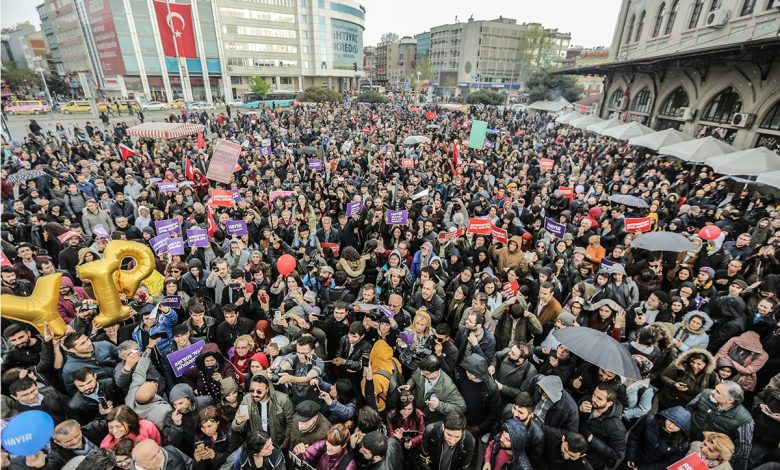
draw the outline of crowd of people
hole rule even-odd
[[[123,125],[44,131],[37,123],[21,141],[2,141],[2,295],[29,296],[41,277],[62,274],[56,311],[68,327],[64,337],[4,318],[1,389],[3,422],[29,410],[45,410],[56,424],[48,447],[29,457],[2,451],[2,469],[272,470],[314,467],[318,470],[481,469],[662,469],[694,453],[710,469],[777,468],[780,455],[780,324],[778,320],[780,217],[772,197],[730,186],[706,167],[685,166],[623,143],[556,124],[553,117],[488,106],[452,111],[433,104],[422,109],[395,102],[385,105],[305,104],[253,113],[183,113],[180,118],[205,125],[204,135],[170,140],[131,139]],[[80,266],[100,259],[112,240],[130,240],[151,246],[158,233],[157,221],[177,220],[185,254],[154,252],[160,282],[148,282],[119,299],[135,313],[124,323],[98,327],[93,320],[100,312],[91,283],[78,275]],[[574,355],[555,335],[571,328],[596,330],[621,343],[642,377],[625,378]],[[637,233],[626,233],[626,218],[651,217],[653,231],[675,232],[691,239],[693,250],[651,252],[630,247]],[[213,146],[221,138],[242,144],[242,152],[230,185],[207,180]],[[168,357],[203,342],[193,367],[179,371]],[[489,122],[484,149],[466,146],[474,119]],[[649,205],[645,210],[609,201],[616,194],[637,196]],[[214,189],[232,189],[235,201],[227,207],[211,200]],[[468,229],[472,218],[487,219],[494,228],[487,236]],[[208,229],[207,246],[189,246],[191,229]],[[229,236],[227,222],[243,219],[247,233]],[[545,218],[562,224],[566,233],[555,237],[545,227]],[[295,258],[293,272],[279,273],[284,254]],[[721,232],[714,240],[698,234],[711,225]],[[405,211],[406,218],[393,225],[387,211]],[[412,134],[430,138],[414,146],[402,143]],[[178,183],[173,191],[160,189],[163,183]],[[136,151],[127,158],[120,143]]]

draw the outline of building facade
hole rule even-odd
[[[515,91],[522,89],[524,81],[531,72],[541,66],[555,66],[564,59],[570,42],[570,35],[553,29],[546,29],[537,23],[519,24],[513,19],[501,17],[495,20],[481,21],[470,19],[466,22],[443,25],[431,28],[430,35],[431,41],[429,53],[436,95],[466,95],[473,90],[482,88]]]
[[[35,26],[28,23],[23,23],[12,28],[2,29],[2,63],[14,62],[17,68],[22,69],[28,69],[33,68],[33,64],[29,62],[31,60],[30,51],[25,39],[29,35],[35,34],[36,30]]]
[[[419,62],[429,58],[430,49],[431,47],[431,35],[430,30],[422,33],[415,35],[416,45],[416,61]]]
[[[354,0],[185,0],[176,2],[155,0],[46,0],[38,9],[44,28],[44,33],[58,71],[65,75],[87,71],[93,76],[101,92],[110,96],[134,96],[147,100],[169,101],[180,96],[187,100],[199,99],[211,102],[218,96],[231,101],[250,91],[249,79],[257,75],[269,82],[276,91],[296,92],[311,86],[323,86],[343,90],[353,85],[357,69],[362,68],[365,8]]]
[[[372,83],[376,81],[376,66],[377,62],[376,53],[376,46],[365,46],[363,50],[363,61],[364,77]]]
[[[696,0],[690,1],[668,0],[637,1],[623,0],[610,51],[609,61],[605,64],[581,67],[561,72],[603,76],[605,92],[597,113],[602,117],[617,117],[639,121],[656,129],[674,128],[698,137],[712,135],[743,148],[764,146],[780,150],[780,59],[780,40],[777,35],[780,25],[780,2],[772,0]]]

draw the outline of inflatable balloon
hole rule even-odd
[[[707,241],[711,241],[717,239],[721,234],[721,230],[718,226],[714,225],[708,225],[699,230],[698,236],[702,239]]]
[[[432,121],[436,119],[436,113],[432,111],[430,111],[426,113],[426,118],[428,121]]]
[[[27,297],[8,295],[3,295],[0,301],[0,317],[31,324],[42,334],[44,333],[44,325],[48,323],[49,328],[55,336],[64,336],[67,326],[58,313],[57,304],[59,297],[59,291],[62,274],[58,273],[41,277],[37,282],[31,295]]]
[[[140,283],[154,271],[155,266],[154,257],[150,248],[138,242],[115,240],[108,243],[104,251],[104,258],[77,267],[77,273],[80,278],[91,282],[95,298],[99,306],[99,314],[95,317],[94,322],[98,327],[106,327],[123,321],[135,314],[132,308],[123,304],[119,297],[120,291],[129,297],[134,295]],[[122,258],[132,257],[135,261],[135,267],[130,270],[120,270]]]
[[[277,269],[280,274],[284,276],[288,275],[295,270],[296,265],[296,261],[294,257],[288,254],[285,254],[280,257],[277,262]]]
[[[42,450],[50,440],[54,430],[54,423],[52,418],[48,413],[38,410],[31,410],[19,414],[12,419],[3,430],[2,437],[2,447],[10,453],[15,455],[24,456],[31,456]]]

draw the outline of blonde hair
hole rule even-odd
[[[415,331],[413,326],[417,323],[418,319],[422,320],[426,326],[426,331],[422,334],[426,336],[430,334],[432,327],[432,322],[430,316],[427,312],[418,310],[413,319],[412,324],[412,330]]]
[[[240,341],[244,341],[248,343],[247,344],[251,349],[255,345],[255,341],[251,335],[246,334],[238,336],[234,342],[234,348]]]
[[[732,441],[726,434],[714,432],[703,432],[704,440],[711,443],[715,448],[719,454],[723,462],[729,462],[735,450],[735,447]]]

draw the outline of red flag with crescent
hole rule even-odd
[[[155,1],[154,4],[164,55],[170,57],[198,58],[192,17],[191,12],[191,5],[187,4],[172,3],[160,1]]]
[[[207,207],[207,229],[209,237],[213,237],[214,234],[217,230],[217,225],[215,221],[210,207]]]

